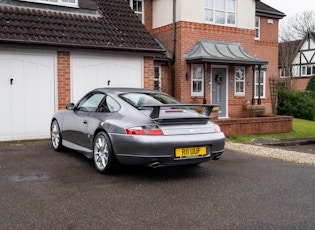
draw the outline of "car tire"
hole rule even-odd
[[[93,158],[95,167],[97,171],[104,174],[108,174],[112,171],[116,161],[112,148],[111,143],[109,138],[106,134],[105,132],[99,132],[96,136],[94,140],[93,153]]]
[[[62,142],[62,138],[59,124],[58,124],[57,120],[53,120],[52,124],[51,125],[51,140],[52,146],[55,151],[62,151],[63,149]]]

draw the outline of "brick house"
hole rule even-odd
[[[294,41],[283,42],[279,44],[279,73],[280,79],[286,81],[289,77],[291,80],[291,87],[296,90],[305,90],[309,80],[315,73],[315,32],[308,32],[303,39]]]
[[[161,44],[167,51],[165,56],[171,58],[155,59],[155,88],[165,91],[187,103],[211,103],[220,105],[219,118],[236,118],[244,116],[244,104],[263,104],[266,113],[271,113],[271,105],[269,85],[269,77],[278,77],[278,21],[286,15],[260,1],[250,0],[237,1],[233,0],[218,1],[210,0],[128,0],[131,6],[149,31],[158,38]],[[259,75],[261,80],[257,80]]]
[[[49,125],[51,116],[56,110],[61,109],[69,102],[75,102],[86,92],[92,88],[106,86],[128,86],[161,89],[187,103],[215,103],[221,105],[220,118],[235,118],[244,116],[243,105],[247,103],[264,104],[267,113],[271,112],[268,79],[278,74],[278,21],[285,15],[259,1],[251,0],[225,0],[226,5],[211,5],[212,2],[222,3],[222,1],[199,0],[33,0],[0,0],[0,102],[3,109],[0,114],[0,141],[7,140],[45,138],[49,136]],[[262,79],[257,82],[259,74]]]
[[[105,86],[122,86],[145,87],[150,88],[153,84],[153,58],[161,55],[162,48],[158,44],[130,8],[125,0],[4,0],[0,0],[0,102],[1,106],[0,121],[0,141],[42,138],[48,137],[51,116],[57,110],[65,107],[65,103],[75,102],[89,90],[93,88]]]

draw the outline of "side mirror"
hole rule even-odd
[[[74,103],[70,103],[66,105],[66,109],[69,110],[74,110],[74,106],[75,107]]]

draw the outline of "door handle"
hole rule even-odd
[[[15,79],[11,78],[10,79],[10,85],[13,85],[13,80]]]
[[[86,124],[88,123],[87,120],[84,120],[83,123]]]

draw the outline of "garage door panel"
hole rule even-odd
[[[85,84],[85,88],[87,91],[93,89],[93,87],[97,84],[97,80],[98,66],[96,65],[88,65],[85,71],[84,80]]]
[[[13,84],[9,86],[0,85],[0,91],[5,90],[9,91],[10,96],[8,98],[10,102],[10,116],[4,119],[9,122],[4,131],[0,133],[0,140],[14,140],[40,138],[45,138],[49,137],[49,128],[51,116],[53,115],[55,108],[55,89],[54,91],[55,76],[54,55],[40,55],[33,53],[8,53],[4,54],[0,52],[0,58],[6,56],[9,61],[9,74],[13,79]]]
[[[10,65],[11,71],[10,70],[13,81],[13,83],[11,86],[11,119],[10,117],[11,123],[11,130],[12,134],[10,134],[19,140],[25,134],[25,122],[26,118],[25,107],[25,95],[27,91],[26,87],[26,82],[24,82],[24,68],[25,70],[24,61],[20,58],[12,58]]]
[[[108,79],[109,79],[109,73],[108,69],[109,64],[107,63],[99,63],[98,67],[97,76],[97,86],[104,87],[108,86],[108,82],[104,82]]]
[[[10,117],[10,113],[11,107],[9,97],[10,99],[10,69],[9,67],[10,59],[6,57],[1,57],[0,55],[0,67],[1,71],[0,80],[0,112],[0,140],[4,140],[9,138],[10,134],[8,131],[10,130],[10,123],[9,121]]]
[[[38,85],[45,85],[39,83],[37,78],[38,72],[36,63],[26,62],[25,65],[25,79],[24,90],[25,88],[24,94],[25,104],[24,102],[25,107],[24,109],[27,116],[25,117],[26,121],[24,122],[25,126],[25,128],[27,131],[27,135],[33,135],[37,132],[38,110],[38,104],[39,106],[38,99],[39,99],[37,89],[38,89]]]
[[[76,102],[87,92],[95,88],[102,87],[142,87],[143,85],[142,80],[143,82],[143,59],[141,58],[120,57],[114,56],[111,57],[107,56],[102,57],[90,56],[78,56],[74,55],[71,57],[72,75],[72,100]]]
[[[44,65],[40,65],[39,68],[39,74],[37,78],[38,80],[39,87],[37,88],[38,108],[37,114],[38,114],[37,118],[38,129],[37,131],[39,135],[45,135],[50,132],[49,131],[51,117],[52,117],[55,109],[54,96],[55,98],[54,83],[54,77],[53,79],[54,74],[53,69],[46,64]],[[52,62],[51,58],[50,56],[49,60],[45,60],[48,62]],[[46,116],[41,116],[41,113],[42,115],[44,110],[45,112]],[[43,86],[48,86],[48,85],[52,87],[40,87]]]

